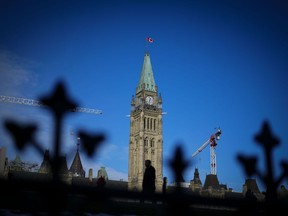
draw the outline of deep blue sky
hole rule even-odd
[[[219,181],[237,191],[242,191],[242,185],[245,180],[243,169],[235,158],[238,153],[260,156],[259,167],[264,172],[263,152],[254,141],[253,136],[258,133],[264,120],[269,121],[273,133],[281,139],[281,144],[273,153],[275,157],[275,168],[279,166],[280,159],[287,159],[288,147],[288,86],[288,7],[286,1],[248,1],[242,0],[212,1],[108,1],[60,1],[2,0],[0,4],[0,94],[4,95],[36,99],[51,92],[54,85],[59,79],[64,80],[71,97],[78,102],[80,106],[103,110],[103,115],[95,115],[84,113],[75,113],[66,117],[63,132],[63,154],[67,154],[68,165],[70,168],[76,147],[76,137],[72,133],[83,127],[90,132],[104,132],[108,137],[99,153],[91,161],[81,152],[84,167],[87,173],[89,168],[93,168],[95,176],[100,166],[105,166],[111,179],[127,179],[128,167],[129,121],[130,101],[140,78],[146,44],[145,38],[149,36],[154,39],[154,43],[149,44],[152,66],[156,83],[163,99],[163,110],[168,113],[163,118],[164,162],[164,176],[168,176],[169,184],[173,180],[166,162],[170,159],[176,145],[181,144],[185,151],[185,157],[190,160],[192,153],[205,142],[217,127],[221,127],[223,133],[216,149],[217,161],[217,173]],[[32,121],[40,125],[37,139],[48,149],[52,141],[52,123],[50,113],[39,108],[29,106],[0,103],[1,123],[4,118],[11,117],[22,122]],[[185,173],[185,179],[188,183],[193,177],[194,169],[198,167],[203,185],[205,180],[205,175],[210,173],[210,154],[208,146],[193,161]],[[0,130],[0,146],[6,146],[9,160],[13,160],[18,152],[12,147],[12,141],[1,125]],[[21,156],[23,160],[41,162],[42,158],[32,148],[28,148]],[[258,181],[261,191],[264,186]]]

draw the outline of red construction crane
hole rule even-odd
[[[39,101],[33,99],[21,98],[8,96],[0,95],[0,102],[12,103],[19,104],[27,105],[32,106],[44,107],[46,105],[44,105]],[[85,108],[81,107],[77,107],[74,109],[70,111],[75,112],[81,112],[93,114],[102,114],[102,111],[97,109]]]
[[[216,151],[215,149],[217,145],[217,142],[220,138],[221,132],[222,134],[220,127],[215,133],[211,135],[209,139],[201,146],[197,150],[197,151],[192,154],[192,157],[194,157],[199,153],[207,146],[210,144],[210,160],[211,174],[217,175],[216,174]]]

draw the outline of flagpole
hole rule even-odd
[[[149,45],[148,44],[153,42],[153,39],[149,37],[146,37],[146,52],[149,53]]]

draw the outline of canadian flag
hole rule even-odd
[[[153,39],[149,37],[146,38],[147,42],[148,42],[152,43],[153,41]]]

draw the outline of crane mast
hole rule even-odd
[[[202,150],[210,144],[210,162],[211,174],[217,175],[216,174],[216,150],[217,142],[220,138],[220,136],[222,132],[220,128],[215,132],[215,133],[211,135],[209,139],[196,150],[192,155],[192,157],[194,157],[199,154]]]
[[[12,103],[19,104],[27,105],[32,106],[45,107],[45,105],[40,102],[40,101],[32,99],[22,98],[8,96],[0,95],[0,102]],[[97,109],[86,108],[80,107],[76,107],[76,108],[71,110],[71,112],[80,112],[94,114],[102,114],[102,111]]]

